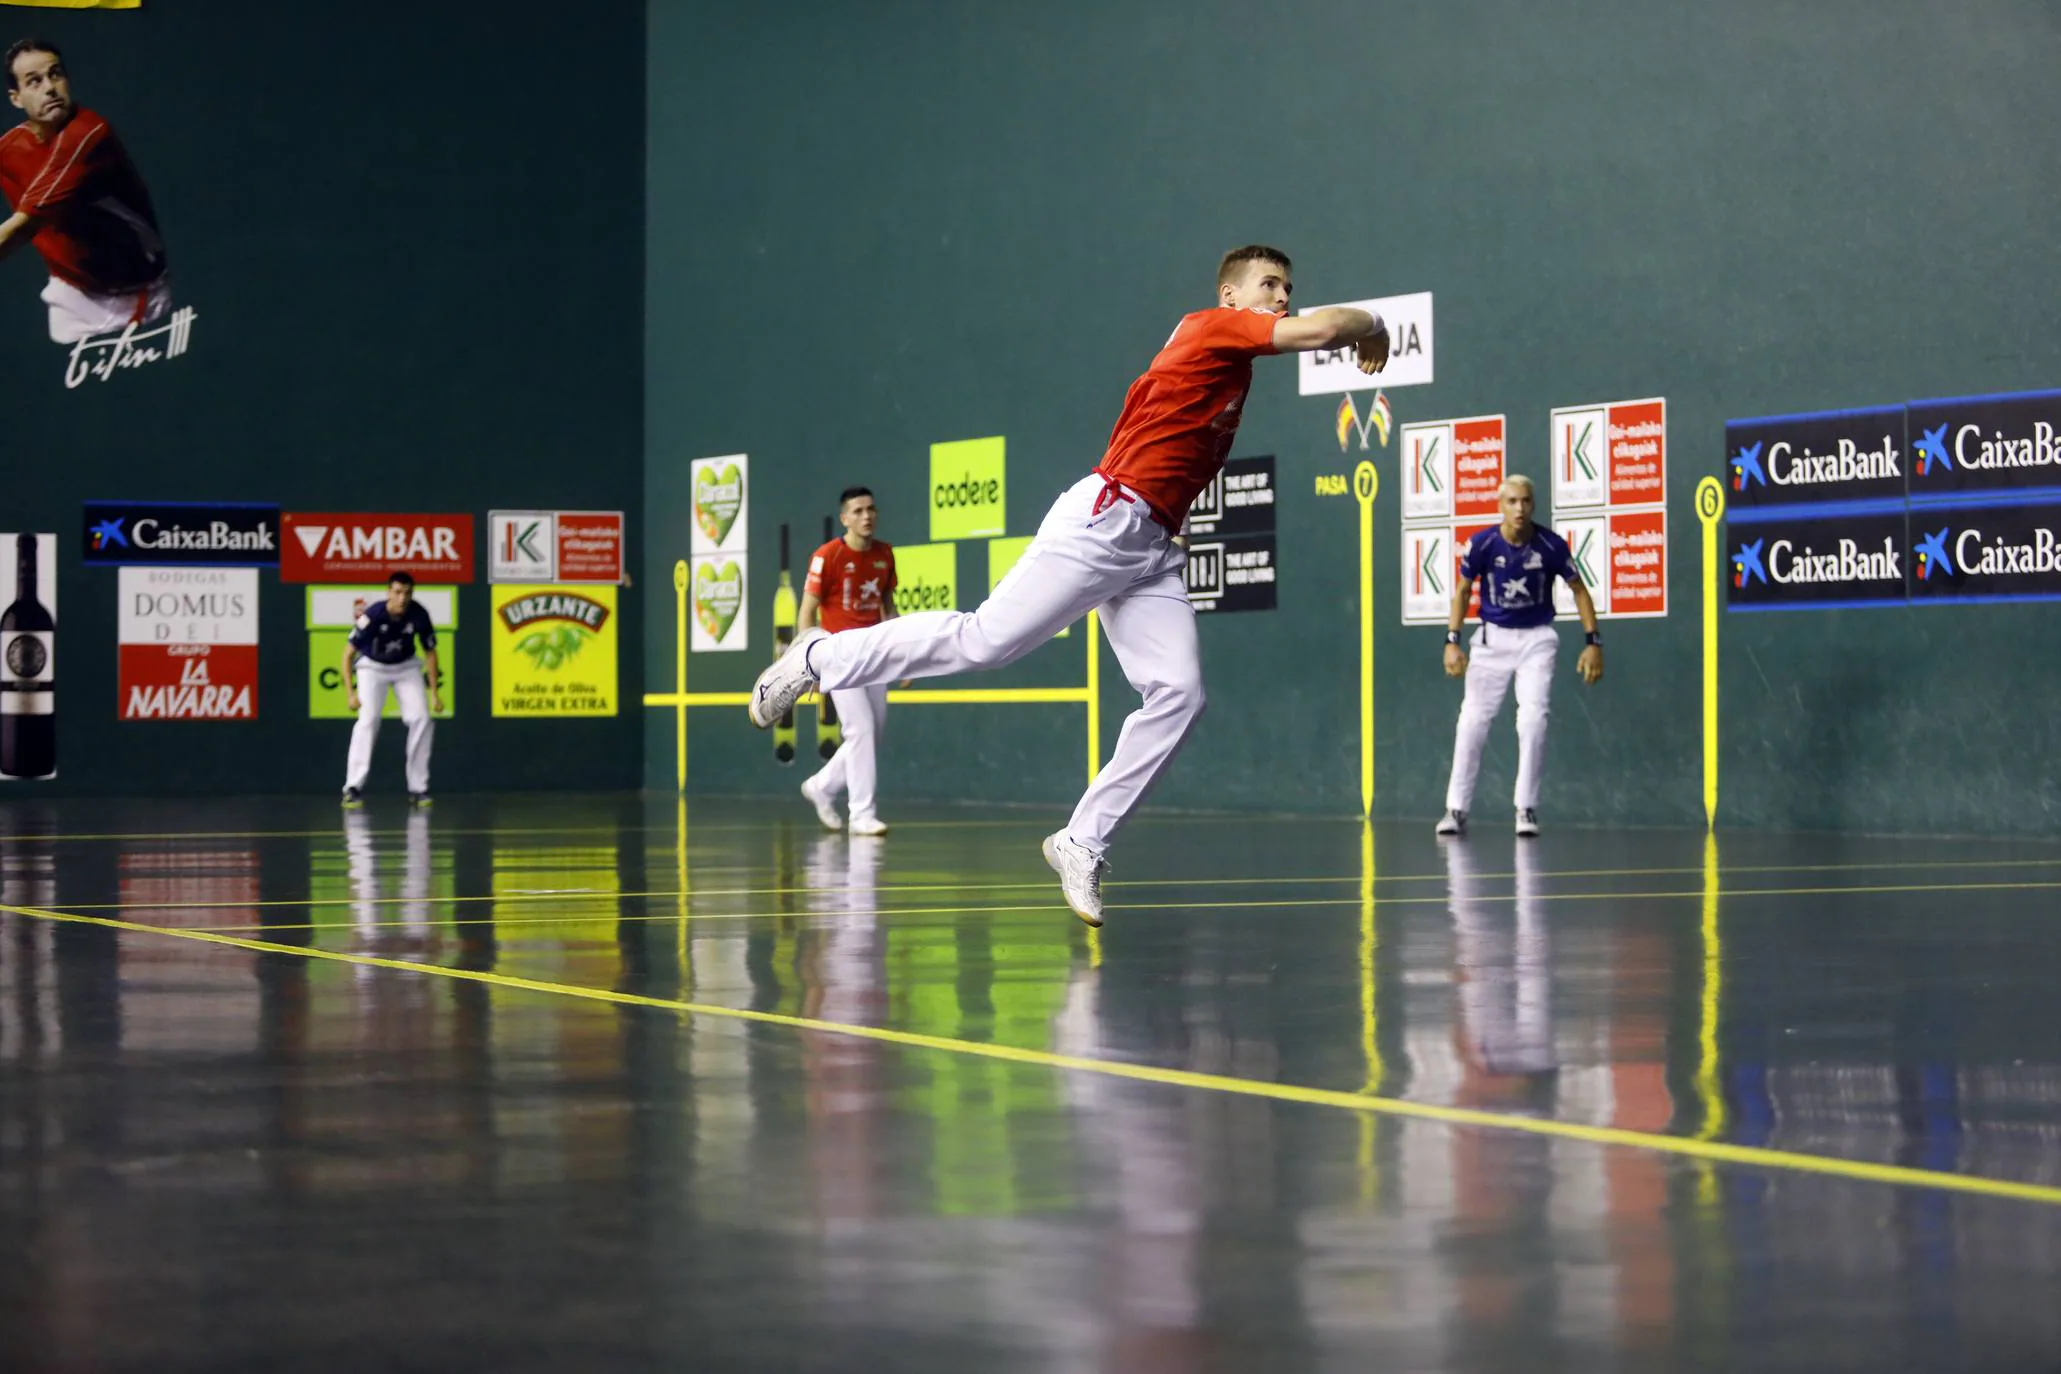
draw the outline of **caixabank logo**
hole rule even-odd
[[[1914,402],[1906,408],[1915,457],[1909,491],[1913,498],[2034,488],[2055,489],[2061,495],[2061,390]]]
[[[1899,512],[1815,519],[1775,520],[1735,524],[1728,537],[1728,608],[1749,610],[1841,604],[1869,604],[1904,600],[1909,562],[1904,518]]]
[[[1726,423],[1726,480],[1732,509],[1750,509],[1813,503],[1900,498],[1905,495],[1906,461],[1902,407],[1890,407],[1737,420]]]
[[[2018,505],[1933,512],[1918,510],[1913,513],[1914,560],[1911,593],[1914,600],[2061,599],[2061,504],[2047,505]]]

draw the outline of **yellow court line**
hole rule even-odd
[[[688,894],[684,882],[680,888],[639,891],[592,887],[419,897],[399,896],[151,901],[65,904],[68,911],[191,910],[398,905],[430,903],[441,905],[487,902],[518,904],[596,897],[625,901],[674,899]],[[1992,862],[1914,861],[1881,864],[1741,866],[1717,870],[1721,873],[1832,873],[1902,869],[2061,867],[2061,859]],[[1123,888],[1301,886],[1365,882],[1361,876],[1302,876],[1274,877],[1204,877],[1107,881],[1104,889]],[[994,893],[1047,888],[1053,880],[1041,878],[989,883],[891,883],[870,885],[873,893]],[[1823,893],[1984,890],[1997,884],[1936,884],[1919,887],[1836,886],[1810,889],[1723,889],[1726,895],[1819,895]],[[841,895],[855,890],[851,885],[697,888],[696,897],[803,897]],[[1702,866],[1631,869],[1585,869],[1555,870],[1531,875],[1539,879],[1633,877],[1708,874]],[[1371,881],[1382,883],[1446,882],[1451,876],[1444,871],[1415,874],[1376,874]],[[1621,897],[1690,895],[1605,892],[1539,895],[1555,900],[1603,900]],[[1477,874],[1484,883],[1516,878],[1514,871]],[[2041,884],[2001,884],[2005,888],[2039,888]],[[1227,904],[1261,906],[1278,904],[1262,901]],[[1435,894],[1412,902],[1441,900],[1444,894]],[[757,867],[729,865],[718,871]],[[1508,894],[1480,900],[1511,900]],[[271,929],[295,929],[299,926],[267,926]],[[1382,900],[1393,905],[1405,899],[1387,898]],[[1190,906],[1172,902],[1150,906]]]
[[[1106,904],[1110,912],[1128,912],[1236,910],[1242,911],[1353,906],[1370,899],[1379,907],[1447,904],[1451,895],[1443,892],[1415,896],[1153,902]],[[2061,880],[2029,883],[1874,885],[1796,888],[1724,889],[1723,898],[1950,893],[1977,891],[2033,891],[2061,889]],[[840,917],[887,917],[988,915],[1058,909],[1051,902],[984,906],[948,905],[804,913]],[[1679,891],[1544,893],[1528,894],[1522,900],[1546,902],[1707,899],[1705,887]],[[342,928],[350,922],[328,921],[212,927],[143,927],[152,930],[204,932],[318,930]],[[550,925],[594,919],[590,916],[563,915],[533,918],[445,918],[447,925]],[[696,919],[734,921],[775,918],[797,914],[783,910],[699,913]],[[69,912],[100,910],[158,911],[177,908],[159,902],[67,906]],[[405,899],[425,906],[494,899],[470,897]],[[1518,902],[1518,893],[1484,894],[1473,899],[1477,904]],[[619,915],[614,920],[625,923],[674,919],[670,914]],[[621,898],[621,893],[536,894],[542,898]],[[327,899],[319,905],[336,907],[369,905],[348,899]],[[209,908],[247,909],[260,903],[209,904]],[[368,922],[361,926],[376,928],[406,923]],[[649,896],[678,897],[681,893],[656,893]],[[822,889],[826,894],[850,889]]]
[[[147,935],[194,940],[267,954],[285,955],[467,981],[514,990],[775,1026],[1046,1068],[1349,1111],[1550,1137],[1766,1169],[2061,1205],[2061,1189],[1982,1176],[1935,1171],[1512,1115],[1079,1056],[718,1005],[649,997],[605,989],[199,932],[171,931],[132,923],[17,906],[0,906],[0,910],[33,919],[93,925]]]
[[[597,897],[619,900],[670,899],[685,895],[685,888],[639,891],[591,887],[427,897],[399,896],[153,901],[65,904],[70,911],[191,910],[474,903],[485,902],[520,904]],[[1919,891],[2040,890],[2056,883],[2005,883],[1893,885],[1838,885],[1809,888],[1725,888],[1724,896],[1871,894]],[[1357,877],[1140,879],[1106,883],[1107,888],[1302,886],[1365,881]],[[1048,888],[1049,877],[1010,882],[874,884],[874,893],[991,893]],[[851,885],[700,888],[693,895],[700,897],[801,897],[843,895],[855,890]],[[1115,904],[1112,909],[1156,909],[1162,907],[1259,907],[1342,903],[1343,899],[1313,899],[1299,903],[1280,899],[1244,902]],[[1539,878],[1666,876],[1702,872],[1696,868],[1659,868],[1639,870],[1565,870],[1534,875]],[[1535,894],[1542,900],[1608,900],[1620,898],[1675,898],[1697,895],[1686,892],[1603,892]],[[1375,875],[1373,882],[1414,883],[1448,880],[1448,873]],[[1769,866],[1731,870],[1735,872],[1789,872],[1854,871],[1840,866]],[[1386,905],[1444,901],[1447,893],[1414,898],[1381,898]],[[1477,875],[1483,882],[1516,877],[1508,872]],[[1510,901],[1515,894],[1484,895],[1478,901]],[[2019,866],[2053,866],[2057,861],[2022,861]],[[1878,867],[1934,867],[1918,862]]]

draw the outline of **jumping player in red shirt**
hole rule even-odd
[[[839,516],[847,534],[820,547],[812,557],[796,619],[797,634],[806,634],[817,625],[819,610],[822,630],[834,635],[877,625],[896,618],[894,599],[897,577],[892,547],[874,537],[879,513],[871,490],[853,486],[841,494]],[[875,810],[877,743],[884,724],[889,683],[884,681],[870,685],[829,689],[843,730],[843,741],[831,760],[799,789],[828,829],[847,829],[851,835],[875,836],[887,833]],[[839,792],[849,792],[849,822],[838,816],[834,801]]]
[[[48,307],[52,341],[66,344],[158,320],[170,307],[165,254],[149,192],[110,125],[98,113],[76,106],[61,53],[47,41],[26,38],[10,46],[5,58],[9,102],[24,112],[27,121],[0,135],[0,190],[13,214],[0,223],[0,259],[33,241],[51,274],[41,297]]]
[[[1195,617],[1184,584],[1185,551],[1174,541],[1192,501],[1221,469],[1235,436],[1256,356],[1354,345],[1362,372],[1383,369],[1391,347],[1385,322],[1363,310],[1337,306],[1290,318],[1291,263],[1280,250],[1253,244],[1226,254],[1219,267],[1217,307],[1187,315],[1130,390],[1101,464],[1057,499],[1020,560],[975,612],[921,612],[844,634],[804,633],[757,680],[747,709],[755,726],[767,729],[815,682],[836,692],[906,677],[932,677],[1012,663],[1091,609],[1098,609],[1110,645],[1144,704],[1125,721],[1114,754],[1080,800],[1067,826],[1044,840],[1043,850],[1073,911],[1091,927],[1102,924],[1101,877],[1110,840],[1178,751],[1205,706]]]

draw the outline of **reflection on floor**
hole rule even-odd
[[[2037,1369],[2061,1364],[2061,924],[2061,845],[1562,831],[1530,844],[1305,819],[1162,817],[1127,832],[1107,929],[1092,935],[1059,908],[1036,849],[1044,814],[940,808],[877,840],[822,833],[802,807],[638,799],[442,799],[435,814],[278,803],[41,803],[0,799],[0,1220],[0,1364],[11,1369],[612,1368],[987,1370]]]

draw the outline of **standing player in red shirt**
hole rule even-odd
[[[51,274],[41,297],[48,306],[51,338],[64,344],[158,320],[170,309],[166,257],[149,193],[109,123],[98,115],[75,104],[61,53],[48,41],[24,38],[6,50],[8,100],[25,114],[26,122],[0,135],[0,190],[13,214],[0,224],[0,259],[33,241]]]
[[[807,635],[816,627],[820,608],[822,631],[833,635],[874,626],[896,618],[893,595],[897,582],[893,550],[874,536],[879,515],[875,499],[866,487],[851,487],[841,494],[839,516],[847,534],[820,547],[812,557],[796,619],[797,636]],[[843,730],[843,741],[829,762],[800,788],[826,828],[863,836],[883,835],[887,829],[875,812],[876,750],[886,711],[888,681],[829,689]],[[848,790],[850,815],[848,824],[836,812],[835,797]]]
[[[1067,903],[1090,926],[1102,924],[1101,876],[1109,840],[1180,749],[1204,706],[1195,616],[1184,585],[1185,551],[1174,541],[1192,501],[1220,470],[1232,445],[1256,355],[1355,346],[1361,370],[1378,373],[1388,360],[1386,324],[1366,311],[1336,306],[1289,318],[1291,262],[1277,249],[1254,244],[1226,254],[1219,267],[1218,307],[1187,315],[1129,392],[1102,463],[1055,502],[1019,562],[975,612],[920,612],[868,629],[830,636],[818,631],[798,635],[786,653],[758,678],[747,709],[755,726],[769,728],[813,682],[836,691],[909,677],[931,677],[1012,663],[1091,609],[1098,609],[1110,645],[1144,705],[1126,720],[1112,758],[1083,795],[1067,827],[1045,839],[1044,856],[1059,876]]]

